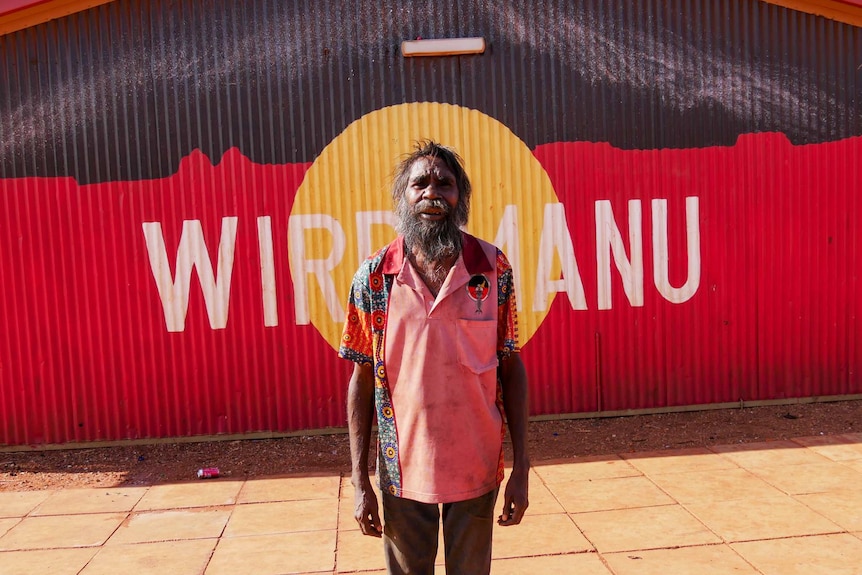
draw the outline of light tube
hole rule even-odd
[[[484,52],[485,48],[485,42],[483,37],[470,37],[468,38],[454,38],[405,41],[401,42],[401,50],[404,57],[429,56],[441,56],[471,54],[480,54]]]

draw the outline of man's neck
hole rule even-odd
[[[418,273],[435,298],[442,287],[449,272],[457,260],[459,254],[457,252],[439,259],[433,260],[428,258],[420,248],[414,246],[408,252],[408,258],[411,264]]]

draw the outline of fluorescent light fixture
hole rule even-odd
[[[470,54],[480,54],[484,52],[485,48],[485,42],[483,37],[470,37],[468,38],[458,38],[436,39],[405,41],[401,42],[401,50],[404,57],[429,56],[440,56]]]

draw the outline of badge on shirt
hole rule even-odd
[[[490,292],[490,282],[486,276],[479,274],[471,277],[467,285],[468,296],[476,302],[476,314],[482,314],[482,302],[486,300]]]

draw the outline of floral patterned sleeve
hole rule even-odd
[[[340,343],[339,356],[359,364],[373,364],[373,358],[372,321],[371,296],[369,281],[369,268],[367,261],[357,272],[354,277],[347,306],[347,315]]]
[[[506,256],[498,248],[496,261],[498,284],[498,320],[497,353],[500,358],[508,357],[511,353],[520,351],[518,340],[518,326],[516,297],[514,286],[513,270]]]

